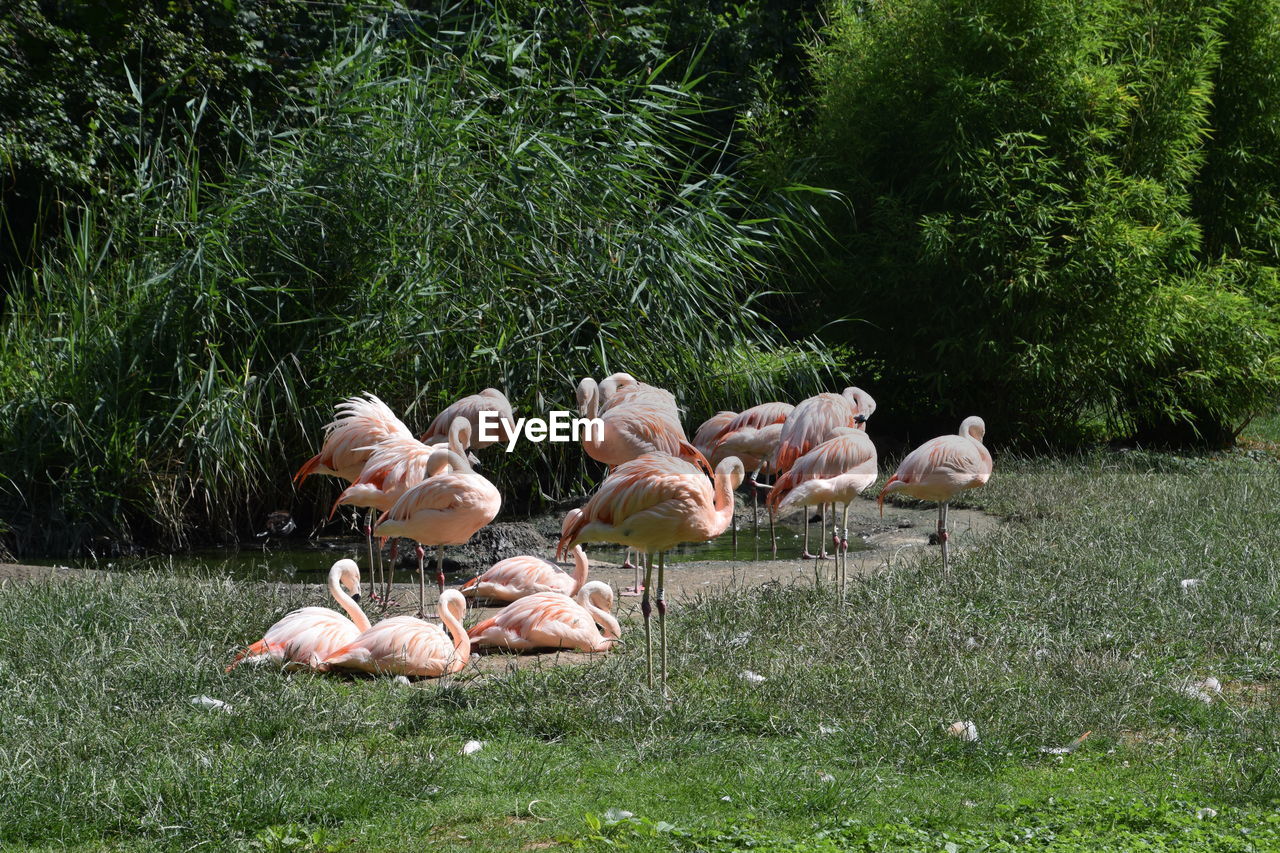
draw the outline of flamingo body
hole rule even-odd
[[[501,507],[501,496],[492,483],[469,468],[465,459],[452,451],[436,449],[428,463],[429,477],[405,492],[379,520],[374,532],[380,536],[398,536],[411,538],[424,545],[464,545],[475,532],[493,520]],[[453,470],[438,470],[443,460]]]
[[[359,568],[353,560],[343,559],[334,563],[329,572],[329,591],[347,612],[350,618],[328,608],[311,606],[294,610],[272,625],[261,639],[239,653],[227,668],[228,672],[241,663],[271,661],[280,664],[291,664],[314,668],[335,650],[350,642],[370,626],[369,621],[354,599],[343,591],[343,586],[358,593],[360,581]]]
[[[720,411],[713,415],[702,423],[697,429],[692,444],[710,460],[716,444],[728,429],[730,423],[737,417],[738,413],[730,411]]]
[[[962,491],[984,485],[993,471],[993,459],[981,440],[985,435],[985,425],[981,418],[974,416],[965,419],[957,434],[940,436],[926,442],[908,454],[880,493],[879,501],[882,505],[885,495],[900,492],[924,500],[946,502]]]
[[[435,677],[459,671],[465,666],[470,656],[470,639],[461,624],[466,608],[465,598],[455,590],[447,590],[441,595],[439,606],[441,618],[448,630],[413,616],[398,616],[383,620],[328,656],[318,667],[322,670],[353,670],[379,674]]]
[[[786,418],[775,455],[774,470],[784,473],[800,457],[833,436],[835,429],[841,427],[860,428],[875,409],[875,402],[867,393],[851,385],[840,394],[822,393],[801,401]]]
[[[350,482],[357,479],[374,446],[380,442],[393,436],[413,437],[411,432],[378,397],[368,393],[365,398],[351,397],[336,406],[337,416],[325,428],[325,438],[320,452],[303,464],[293,479],[298,482],[315,473],[337,476]]]
[[[572,596],[580,590],[588,577],[589,567],[587,557],[579,546],[574,549],[575,572],[571,575],[563,571],[554,562],[535,556],[523,555],[504,559],[462,586],[461,591],[464,596],[489,600],[511,602],[536,593],[555,592]]]
[[[768,503],[783,511],[794,507],[848,502],[875,482],[877,478],[877,451],[864,431],[850,428],[837,428],[834,437],[822,443],[795,461],[788,471],[779,478],[769,496]]]
[[[506,424],[514,423],[513,409],[505,395],[497,389],[487,388],[482,392],[464,397],[444,409],[432,422],[422,437],[422,441],[427,444],[436,444],[442,442],[448,435],[455,418],[462,417],[468,421],[476,438],[474,449],[484,449],[496,443],[509,441],[510,435]],[[498,432],[501,437],[496,441],[479,441],[481,412],[494,412],[500,418]]]
[[[620,635],[620,627],[609,611],[613,602],[612,590],[604,583],[592,582],[583,586],[576,599],[559,592],[541,592],[521,598],[493,617],[477,624],[468,632],[475,645],[522,650],[545,648],[575,649],[588,652],[601,652],[609,650]],[[597,623],[604,627],[603,635],[597,627]]]

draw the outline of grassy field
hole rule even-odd
[[[1134,451],[1050,461],[998,459],[996,476],[974,503],[1011,519],[942,571],[935,554],[895,561],[891,570],[854,582],[843,610],[827,591],[775,587],[683,605],[672,616],[671,698],[643,688],[643,649],[637,642],[593,665],[407,688],[382,680],[349,681],[247,668],[223,674],[230,652],[302,599],[297,591],[151,576],[116,576],[98,583],[0,586],[0,803],[0,844],[6,847],[317,850],[522,849],[560,843],[641,850],[1094,850],[1105,844],[1154,850],[1280,850],[1280,547],[1275,546],[1280,464],[1264,451],[1209,457],[1175,457]],[[942,733],[953,720],[974,720],[981,739],[967,744]],[[1205,702],[1185,687],[1212,675],[1224,691]],[[1088,729],[1094,734],[1072,756],[1045,755]],[[231,703],[232,713],[205,710],[189,702],[202,693]],[[484,742],[477,754],[460,753],[470,738]]]

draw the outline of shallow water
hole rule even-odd
[[[363,567],[368,563],[367,550],[362,540],[345,539],[323,539],[321,548],[252,548],[202,551],[178,555],[164,555],[106,560],[27,560],[34,565],[68,565],[79,568],[142,571],[201,577],[232,577],[243,580],[303,583],[324,583],[329,568],[334,561],[346,557],[354,559]],[[767,520],[761,524],[758,539],[753,535],[750,516],[740,517],[736,551],[731,531],[705,543],[688,543],[668,551],[667,562],[753,560],[794,560],[801,554],[801,531],[782,524],[776,526],[778,549],[776,557],[771,554]],[[620,564],[624,558],[622,547],[593,543],[586,548],[593,558]],[[855,536],[849,539],[850,551],[869,549],[862,539]],[[811,548],[818,547],[819,524],[811,524]],[[403,580],[411,580],[411,574],[404,573]]]

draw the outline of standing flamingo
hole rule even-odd
[[[833,507],[833,528],[835,505],[844,502],[844,538],[834,531],[834,553],[842,603],[845,587],[847,566],[841,562],[842,555],[847,561],[847,531],[849,502],[877,480],[877,453],[874,445],[865,432],[852,428],[841,427],[834,430],[834,437],[820,444],[795,461],[789,470],[776,481],[768,499],[770,506],[784,511],[792,507],[831,503]]]
[[[510,557],[499,562],[478,576],[466,582],[460,589],[464,597],[509,602],[540,592],[557,592],[571,596],[576,594],[587,581],[589,570],[588,560],[581,547],[575,547],[573,553],[576,571],[571,575],[561,570],[555,563],[539,557],[525,555]]]
[[[360,581],[359,567],[352,559],[341,559],[333,564],[328,574],[328,591],[351,618],[324,607],[305,607],[292,611],[270,627],[263,638],[238,653],[225,671],[230,671],[242,662],[272,661],[314,667],[336,649],[348,643],[370,627],[370,622],[358,604]],[[355,596],[347,595],[349,589]]]
[[[597,437],[588,429],[583,436],[583,446],[588,455],[612,468],[650,452],[661,452],[689,460],[709,471],[713,470],[704,455],[688,441],[680,421],[674,397],[669,391],[633,381],[614,392],[607,409],[602,406],[602,390],[591,378],[584,378],[577,388],[577,401],[580,413],[587,418],[600,418],[604,426]],[[635,565],[636,576],[632,587],[623,591],[623,595],[640,595],[639,567]],[[623,568],[631,567],[629,552],[624,559]]]
[[[786,419],[773,462],[773,470],[779,475],[785,473],[798,458],[831,437],[835,428],[842,427],[865,429],[865,423],[874,411],[876,406],[874,399],[860,388],[849,386],[840,394],[822,393],[806,399],[796,406]],[[803,559],[815,559],[809,552],[809,520],[805,514]],[[816,558],[825,558],[825,504],[823,510],[820,554]]]
[[[753,536],[758,544],[758,477],[769,469],[781,437],[782,426],[795,407],[785,402],[767,402],[750,408],[737,415],[727,423],[711,451],[706,454],[713,465],[730,456],[737,456],[744,466],[753,505]],[[771,513],[770,518],[771,541],[776,554],[776,542]],[[737,542],[735,518],[733,544],[736,549]]]
[[[329,516],[342,504],[367,507],[385,512],[410,488],[426,479],[428,462],[432,453],[440,449],[439,445],[425,444],[409,435],[393,435],[375,445],[359,477],[338,496]],[[447,438],[447,448],[464,459],[471,442],[472,426],[466,418],[457,416],[451,424]],[[390,600],[398,548],[393,538],[384,594],[384,601]]]
[[[475,449],[484,449],[496,443],[510,441],[510,427],[514,422],[513,408],[505,395],[496,389],[487,387],[482,392],[464,397],[444,409],[432,422],[421,438],[425,444],[441,444],[447,437],[455,418],[464,417],[471,425]],[[494,412],[499,419],[499,439],[495,441],[480,441],[480,417],[482,412]]]
[[[374,533],[383,536],[403,536],[418,541],[420,593],[420,614],[425,613],[424,545],[437,545],[437,580],[440,591],[444,592],[443,558],[444,546],[465,544],[475,532],[492,521],[501,507],[501,495],[492,483],[471,469],[464,458],[450,450],[438,449],[432,453],[427,465],[427,478],[404,493],[380,519]]]
[[[580,542],[609,542],[632,546],[649,554],[641,610],[644,617],[649,684],[653,681],[652,642],[650,630],[650,597],[653,552],[658,552],[659,568],[657,602],[662,653],[662,680],[666,680],[665,594],[664,589],[665,550],[681,542],[710,540],[723,533],[733,517],[733,492],[745,477],[742,465],[736,458],[724,459],[716,469],[713,484],[695,465],[664,453],[649,453],[617,466],[583,508],[570,510],[563,522],[556,557]]]
[[[334,651],[316,668],[321,671],[352,670],[381,674],[434,677],[460,671],[470,658],[470,639],[462,624],[467,605],[462,595],[455,590],[447,590],[440,596],[438,607],[441,619],[448,632],[439,626],[414,616],[397,616],[382,621]]]
[[[613,592],[608,585],[596,580],[584,585],[574,597],[558,592],[541,592],[521,598],[494,616],[475,625],[468,633],[476,646],[524,650],[543,648],[574,649],[586,652],[607,652],[621,635],[621,628],[612,614]],[[603,636],[597,625],[604,628]]]
[[[981,417],[971,416],[963,421],[957,434],[940,436],[926,442],[907,455],[879,494],[877,501],[882,515],[885,496],[891,493],[902,492],[918,499],[938,502],[939,511],[937,532],[945,570],[948,566],[948,550],[947,511],[950,500],[961,491],[982,486],[987,482],[993,470],[993,459],[983,443],[985,424]]]
[[[713,415],[702,423],[697,429],[692,443],[709,461],[716,444],[725,433],[730,423],[737,417],[738,413],[731,411],[720,411]]]
[[[320,452],[303,464],[293,478],[298,484],[314,473],[336,476],[349,482],[357,479],[374,446],[384,440],[394,436],[412,437],[412,433],[379,398],[367,393],[365,398],[351,397],[336,406],[335,419],[325,426],[325,438]],[[370,599],[374,596],[377,568],[373,558],[371,512],[363,525],[370,561]]]

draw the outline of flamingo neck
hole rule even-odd
[[[359,631],[364,632],[371,627],[370,621],[358,604],[345,590],[340,583],[340,576],[336,574],[331,574],[328,583],[328,588],[331,595],[347,614]]]
[[[439,616],[453,638],[456,655],[456,660],[460,662],[459,668],[466,663],[470,655],[470,638],[462,623],[454,612],[452,605],[439,607]]]
[[[579,595],[577,597],[578,602],[591,616],[595,624],[603,627],[603,633],[606,638],[620,639],[621,631],[619,623],[609,610],[597,604],[594,595]]]
[[[714,481],[714,510],[720,521],[731,523],[734,511],[734,503],[733,488],[729,472],[717,470]]]
[[[575,565],[575,570],[573,574],[574,585],[572,594],[576,595],[587,581],[589,572],[589,561],[584,551],[581,546],[575,546],[573,554]]]

